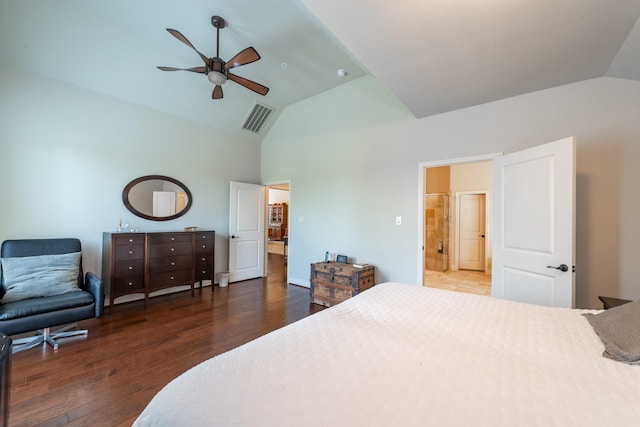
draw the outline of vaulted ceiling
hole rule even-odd
[[[369,73],[385,85],[419,118],[560,85],[603,76],[640,80],[640,0],[407,0],[400,2],[361,0],[182,0],[0,0],[0,63],[88,89],[260,141],[275,118],[287,106]],[[223,16],[228,26],[220,31],[220,58],[227,60],[246,47],[253,46],[262,57],[259,61],[232,69],[234,73],[271,88],[264,98],[230,81],[223,85],[224,99],[211,100],[213,85],[200,73],[158,71],[158,65],[186,68],[204,65],[198,54],[165,31],[166,27],[177,29],[201,52],[210,57],[215,56],[216,40],[211,15]],[[255,135],[241,129],[243,122],[257,101],[275,109],[275,114],[261,134]],[[348,73],[342,77],[337,74],[340,68]]]

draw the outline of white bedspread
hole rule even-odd
[[[313,315],[196,366],[174,380],[158,393],[133,426],[201,426],[205,425],[292,426],[634,426],[640,425],[640,366],[631,366],[602,357],[603,345],[579,310],[543,307],[398,283],[386,283],[377,286],[341,304]]]

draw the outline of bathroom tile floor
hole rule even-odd
[[[491,294],[491,275],[480,271],[461,270],[441,272],[425,270],[424,275],[424,285],[428,287],[444,289],[461,292],[490,296]]]

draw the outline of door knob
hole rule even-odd
[[[229,236],[233,239],[234,239],[237,237],[234,235]]]
[[[558,266],[547,266],[547,268],[550,268],[557,269],[563,272],[567,272],[569,269],[569,268],[566,264],[562,264]]]

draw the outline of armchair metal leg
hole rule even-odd
[[[40,344],[48,344],[52,346],[54,350],[57,350],[59,345],[56,340],[69,337],[81,335],[88,335],[88,330],[69,330],[76,327],[76,323],[73,323],[60,328],[52,332],[51,332],[50,328],[45,328],[36,332],[36,335],[32,337],[21,338],[13,340],[12,353],[17,353],[34,347]]]

